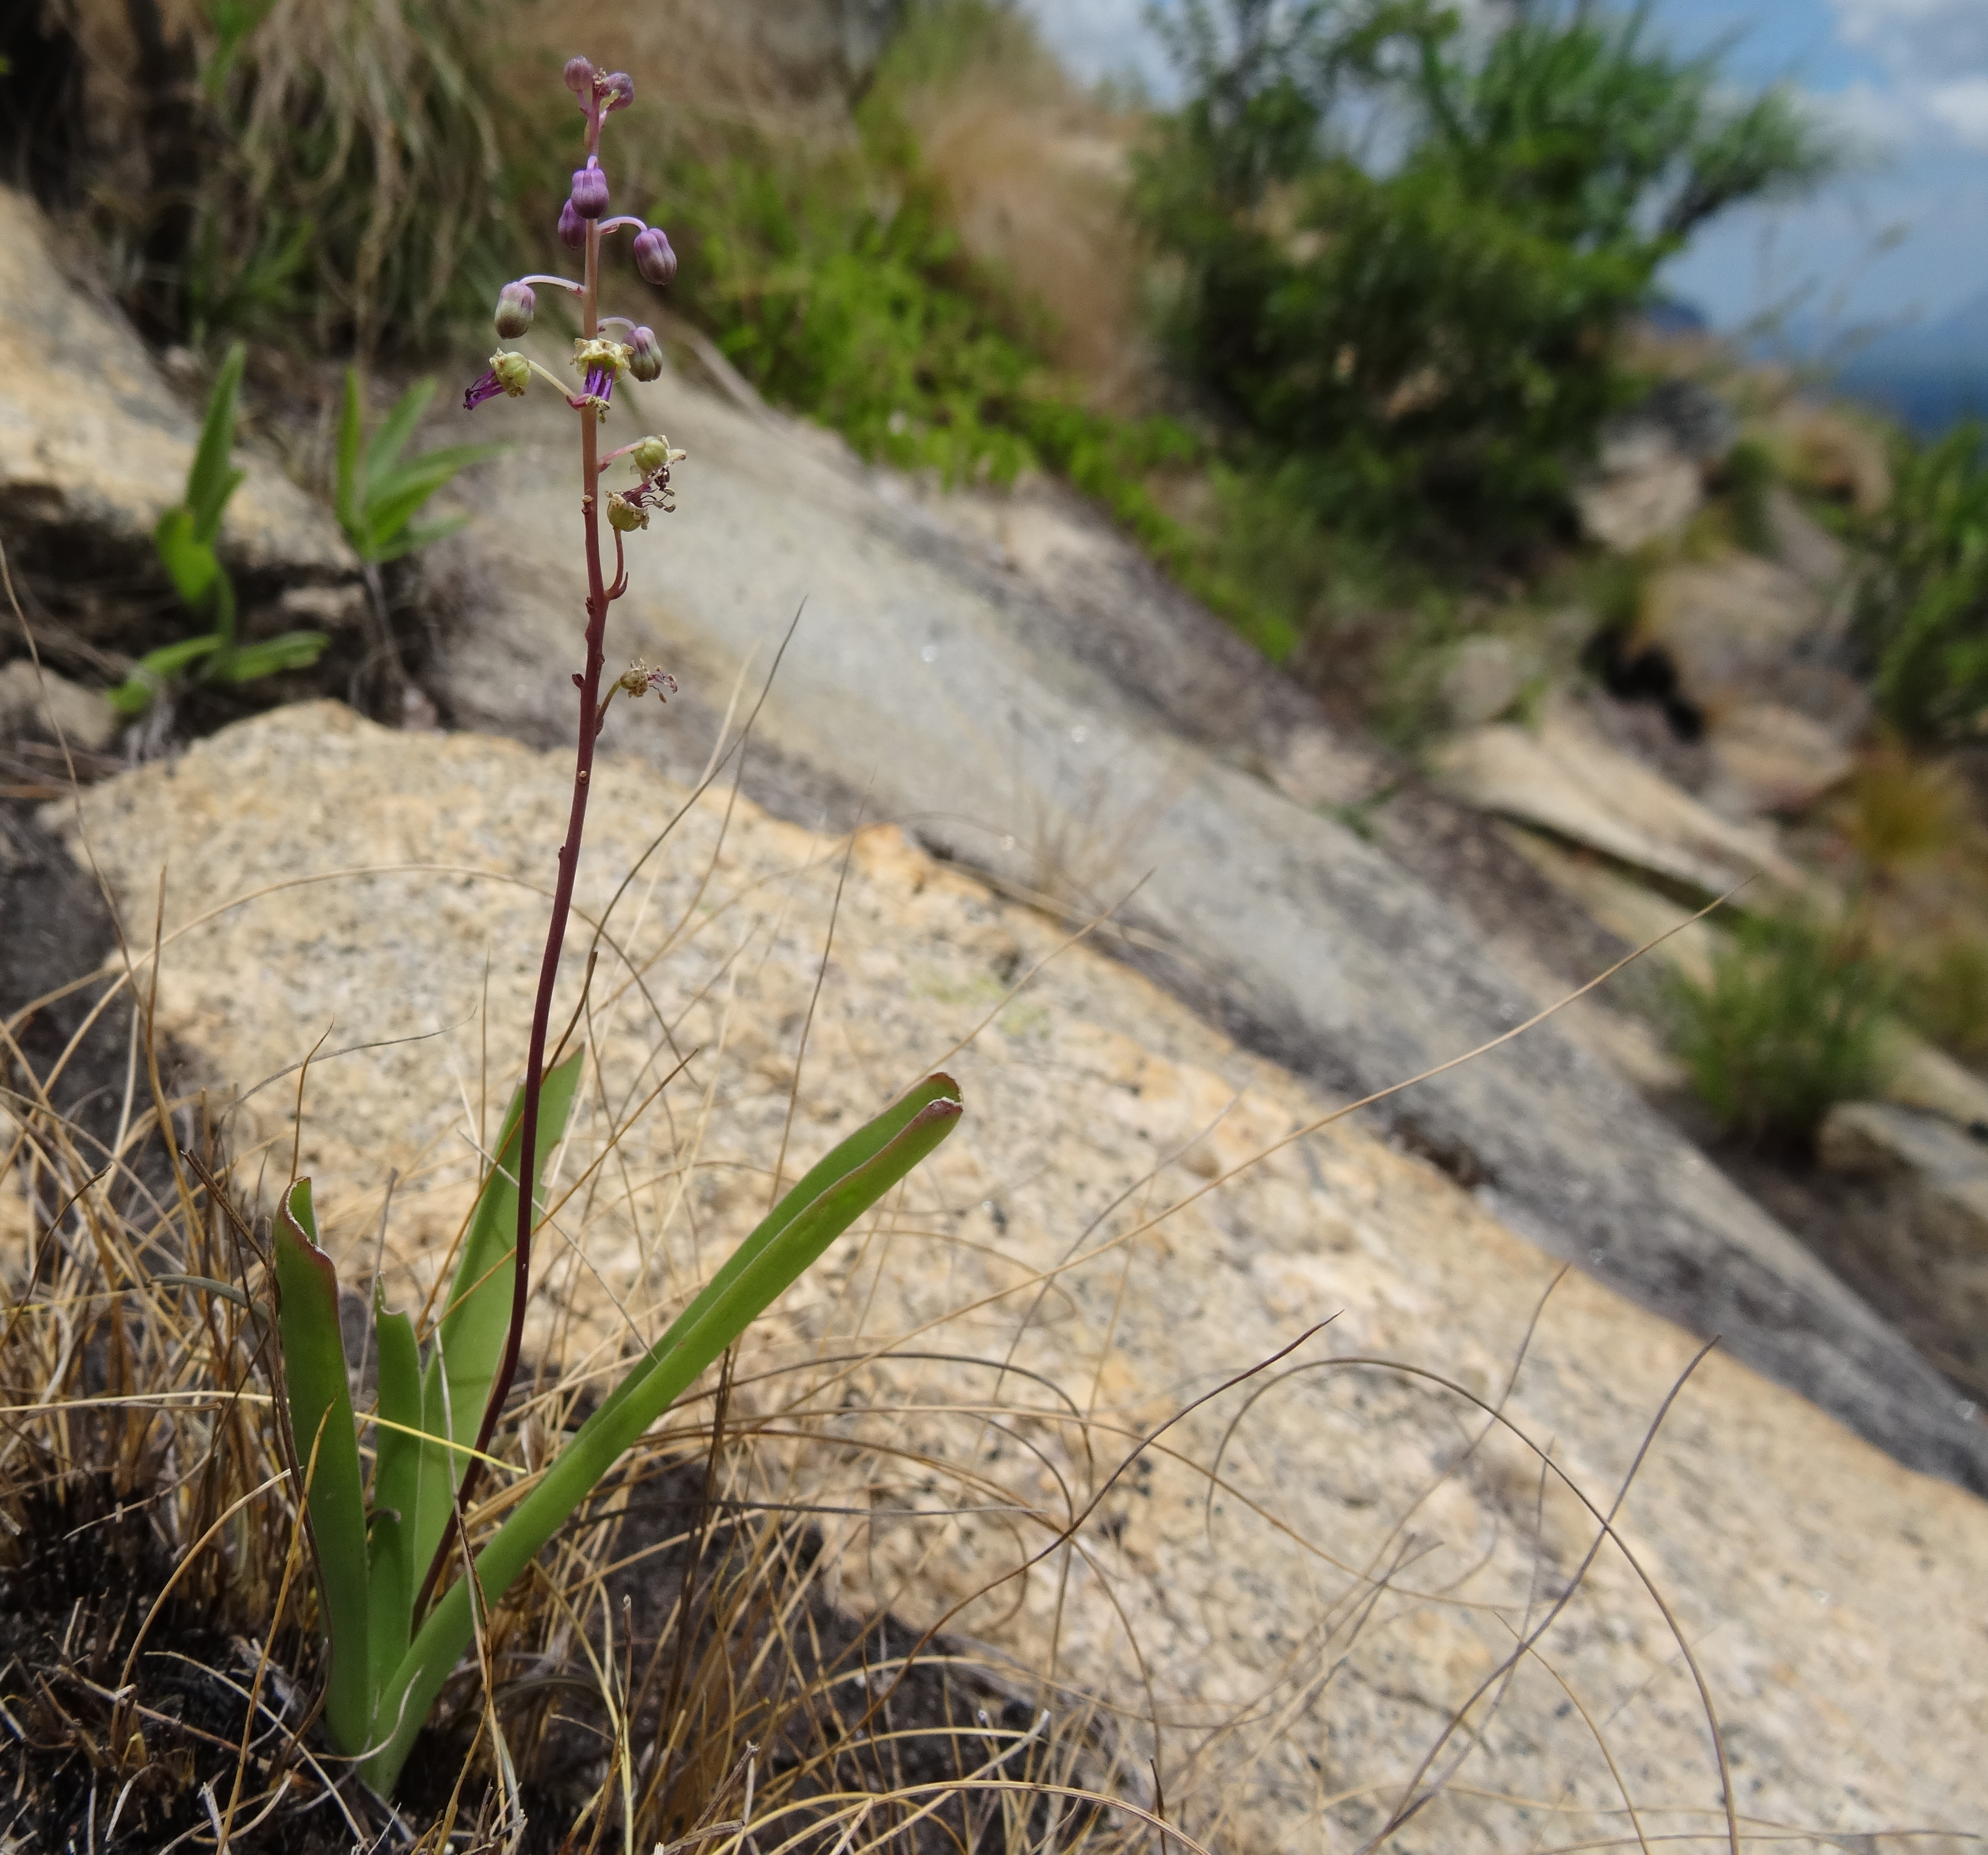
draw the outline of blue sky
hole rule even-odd
[[[1715,227],[1675,266],[1671,285],[1728,329],[1793,302],[1834,329],[1934,320],[1988,289],[1988,0],[1653,0],[1655,25],[1679,49],[1696,51],[1730,36],[1728,69],[1749,84],[1787,79],[1810,95],[1854,161],[1852,171],[1807,204],[1749,211]],[[1141,23],[1144,0],[1027,0],[1053,42],[1087,76],[1135,68],[1164,92],[1165,63]]]

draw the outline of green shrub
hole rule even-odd
[[[1727,1134],[1753,1144],[1800,1148],[1809,1144],[1826,1110],[1835,1102],[1870,1095],[1883,1080],[1883,1023],[1895,992],[1891,978],[1854,934],[1810,918],[1745,919],[1715,958],[1709,984],[1681,979],[1675,988],[1675,1042],[1696,1089]]]
[[[1780,91],[1727,103],[1714,59],[1683,62],[1645,43],[1642,10],[1616,19],[1589,5],[1523,6],[1478,50],[1453,11],[1419,5],[1358,8],[1321,0],[1292,12],[1264,0],[1227,0],[1226,28],[1206,0],[1191,0],[1170,32],[1189,100],[1161,124],[1138,164],[1137,203],[1150,235],[1178,272],[1168,332],[1178,363],[1251,432],[1285,454],[1311,502],[1335,519],[1396,536],[1432,525],[1508,542],[1563,515],[1569,469],[1635,387],[1619,352],[1618,332],[1648,297],[1657,270],[1704,223],[1735,203],[1817,179],[1828,165],[1818,139]],[[1371,124],[1376,110],[1405,137],[1401,159],[1384,172],[1353,152],[1354,123]]]
[[[1931,444],[1901,437],[1895,450],[1893,494],[1885,509],[1861,525],[1860,537],[1867,563],[1859,607],[1860,630],[1871,661],[1875,699],[1883,716],[1907,738],[1923,744],[1946,743],[1980,735],[1988,715],[1988,426],[1969,420]]]

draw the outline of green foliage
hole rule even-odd
[[[1872,1093],[1883,1079],[1884,1019],[1895,989],[1888,975],[1853,934],[1810,919],[1761,917],[1742,921],[1729,945],[1716,955],[1709,984],[1681,979],[1675,989],[1676,1045],[1696,1090],[1727,1134],[1762,1145],[1805,1147],[1831,1104]]]
[[[422,1618],[411,1612],[419,1583],[441,1536],[505,1342],[511,1315],[512,1248],[519,1184],[503,1161],[516,1151],[522,1093],[513,1103],[461,1255],[438,1341],[424,1361],[409,1317],[376,1308],[379,1379],[375,1478],[370,1508],[364,1493],[339,1325],[336,1275],[316,1241],[307,1180],[289,1193],[276,1235],[283,1380],[298,1464],[306,1476],[321,1605],[333,1654],[326,1724],[340,1752],[359,1759],[367,1781],[388,1795],[445,1681],[470,1644],[477,1620],[467,1580],[457,1578]],[[696,1298],[583,1424],[474,1558],[479,1606],[493,1605],[626,1451],[832,1242],[945,1139],[962,1113],[956,1084],[935,1075],[836,1147],[787,1192]],[[541,1099],[541,1154],[548,1156],[562,1135],[579,1078],[580,1056],[547,1074]]]
[[[401,454],[437,387],[432,377],[411,384],[370,435],[365,433],[359,371],[347,368],[337,444],[334,511],[347,539],[362,561],[374,566],[393,561],[460,528],[469,518],[464,514],[418,525],[414,519],[431,497],[465,469],[501,453],[501,444],[468,444],[434,448],[404,462]]]
[[[811,414],[841,431],[861,455],[907,469],[935,469],[949,481],[984,478],[1006,482],[1033,458],[1012,415],[1037,363],[1014,326],[978,285],[931,189],[912,173],[890,171],[865,151],[815,160],[764,149],[691,171],[671,208],[696,258],[681,272],[686,306],[713,328],[728,355],[769,397]]]
[[[1657,270],[1702,224],[1735,203],[1817,179],[1829,164],[1817,137],[1778,90],[1737,105],[1724,101],[1715,60],[1680,61],[1645,42],[1641,11],[1617,19],[1593,6],[1524,5],[1477,49],[1453,11],[1428,5],[1229,0],[1226,29],[1205,0],[1192,0],[1168,29],[1190,95],[1158,128],[1137,166],[1136,202],[1152,240],[1178,272],[1168,332],[1177,362],[1250,431],[1290,460],[1288,480],[1333,519],[1396,536],[1433,526],[1506,542],[1560,519],[1570,468],[1591,446],[1600,422],[1634,390],[1616,340],[1625,320],[1648,299]],[[1402,158],[1384,172],[1357,157],[1341,123],[1378,113],[1404,136]]]
[[[155,649],[138,659],[127,679],[107,693],[113,708],[126,716],[141,716],[166,688],[190,676],[211,686],[238,686],[281,671],[309,666],[329,641],[320,632],[299,631],[245,644],[237,640],[237,609],[233,587],[218,554],[218,538],[226,505],[246,473],[232,466],[238,394],[246,351],[238,342],[230,349],[215,378],[182,502],[164,512],[154,529],[155,551],[184,605],[210,626],[208,633]]]
[[[1859,537],[1868,562],[1859,605],[1859,628],[1873,665],[1875,694],[1880,712],[1905,738],[1922,745],[1949,743],[1978,736],[1988,715],[1988,426],[1969,420],[1930,444],[1901,437],[1894,451],[1894,493],[1883,512],[1862,524]]]

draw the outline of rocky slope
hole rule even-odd
[[[750,789],[790,816],[852,819],[859,805],[902,824],[923,844],[1084,916],[1110,906],[1131,954],[1246,1042],[1324,1088],[1353,1097],[1388,1087],[1498,1037],[1549,1001],[1555,979],[1498,947],[1473,907],[1472,859],[1511,854],[1477,833],[1466,856],[1422,856],[1435,887],[1331,813],[1371,791],[1375,772],[1301,697],[1097,522],[1050,493],[932,508],[820,432],[671,377],[617,405],[617,429],[661,428],[689,449],[676,515],[634,540],[634,593],[616,610],[617,649],[670,664],[696,696],[702,725],[653,748],[660,765],[695,773],[732,695],[749,704],[798,612],[762,715],[768,743]],[[1937,1373],[1576,1039],[1552,1023],[1389,1104],[1389,1121],[1417,1149],[1439,1154],[1533,1240],[1809,1396],[1909,1463],[1988,1488],[1988,1440]],[[580,590],[563,409],[547,395],[482,409],[465,425],[518,446],[477,488],[483,519],[445,568],[468,615],[439,664],[438,694],[459,721],[543,743],[560,734]]]
[[[1492,1685],[1430,1769],[1445,1786],[1396,1840],[1448,1855],[1646,1836],[1723,1840],[1719,1770],[1688,1644],[1721,1722],[1742,1833],[1843,1843],[1909,1827],[1927,1849],[1956,1850],[1986,1816],[1987,1507],[1905,1468],[1719,1350],[1689,1373],[1697,1342],[1579,1271],[1568,1275],[1440,1172],[1341,1120],[1312,1086],[1232,1043],[1148,981],[884,826],[845,846],[715,792],[680,817],[686,791],[630,752],[678,725],[652,707],[611,717],[580,900],[604,931],[586,1029],[595,1056],[579,1127],[558,1164],[560,1204],[535,1350],[583,1374],[654,1329],[800,1166],[927,1066],[949,1064],[970,1107],[960,1134],[874,1225],[847,1239],[759,1335],[742,1374],[748,1407],[789,1435],[764,1469],[769,1498],[823,1499],[842,1594],[985,1640],[1053,1708],[1104,1697],[1131,1784],[1156,1757],[1170,1813],[1215,1847],[1358,1846],[1400,1803],[1453,1710]],[[350,1279],[366,1276],[390,1168],[398,1174],[384,1258],[395,1299],[420,1289],[452,1232],[519,1045],[567,777],[563,757],[480,736],[390,734],[326,703],[248,722],[45,815],[101,867],[142,948],[166,879],[159,1029],[194,1061],[240,1154],[287,1172],[299,1063],[315,1042],[300,1143]],[[1276,1371],[1163,1426],[1187,1404],[1296,1341]],[[1625,1478],[1618,1539],[1585,1559]],[[561,1014],[576,997],[587,938],[578,937]],[[1507,1682],[1500,1663],[1540,1631]]]

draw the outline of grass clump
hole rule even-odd
[[[1858,529],[1866,564],[1859,608],[1860,631],[1870,659],[1874,693],[1881,715],[1909,742],[1939,746],[1980,737],[1988,719],[1988,426],[1969,419],[1930,444],[1902,436],[1893,453],[1894,488],[1889,502]]]
[[[1857,935],[1843,928],[1804,917],[1743,918],[1704,981],[1680,977],[1675,990],[1675,1042],[1695,1089],[1726,1135],[1754,1146],[1804,1150],[1831,1105],[1872,1094],[1884,1080],[1884,1024],[1895,992],[1892,978]]]

